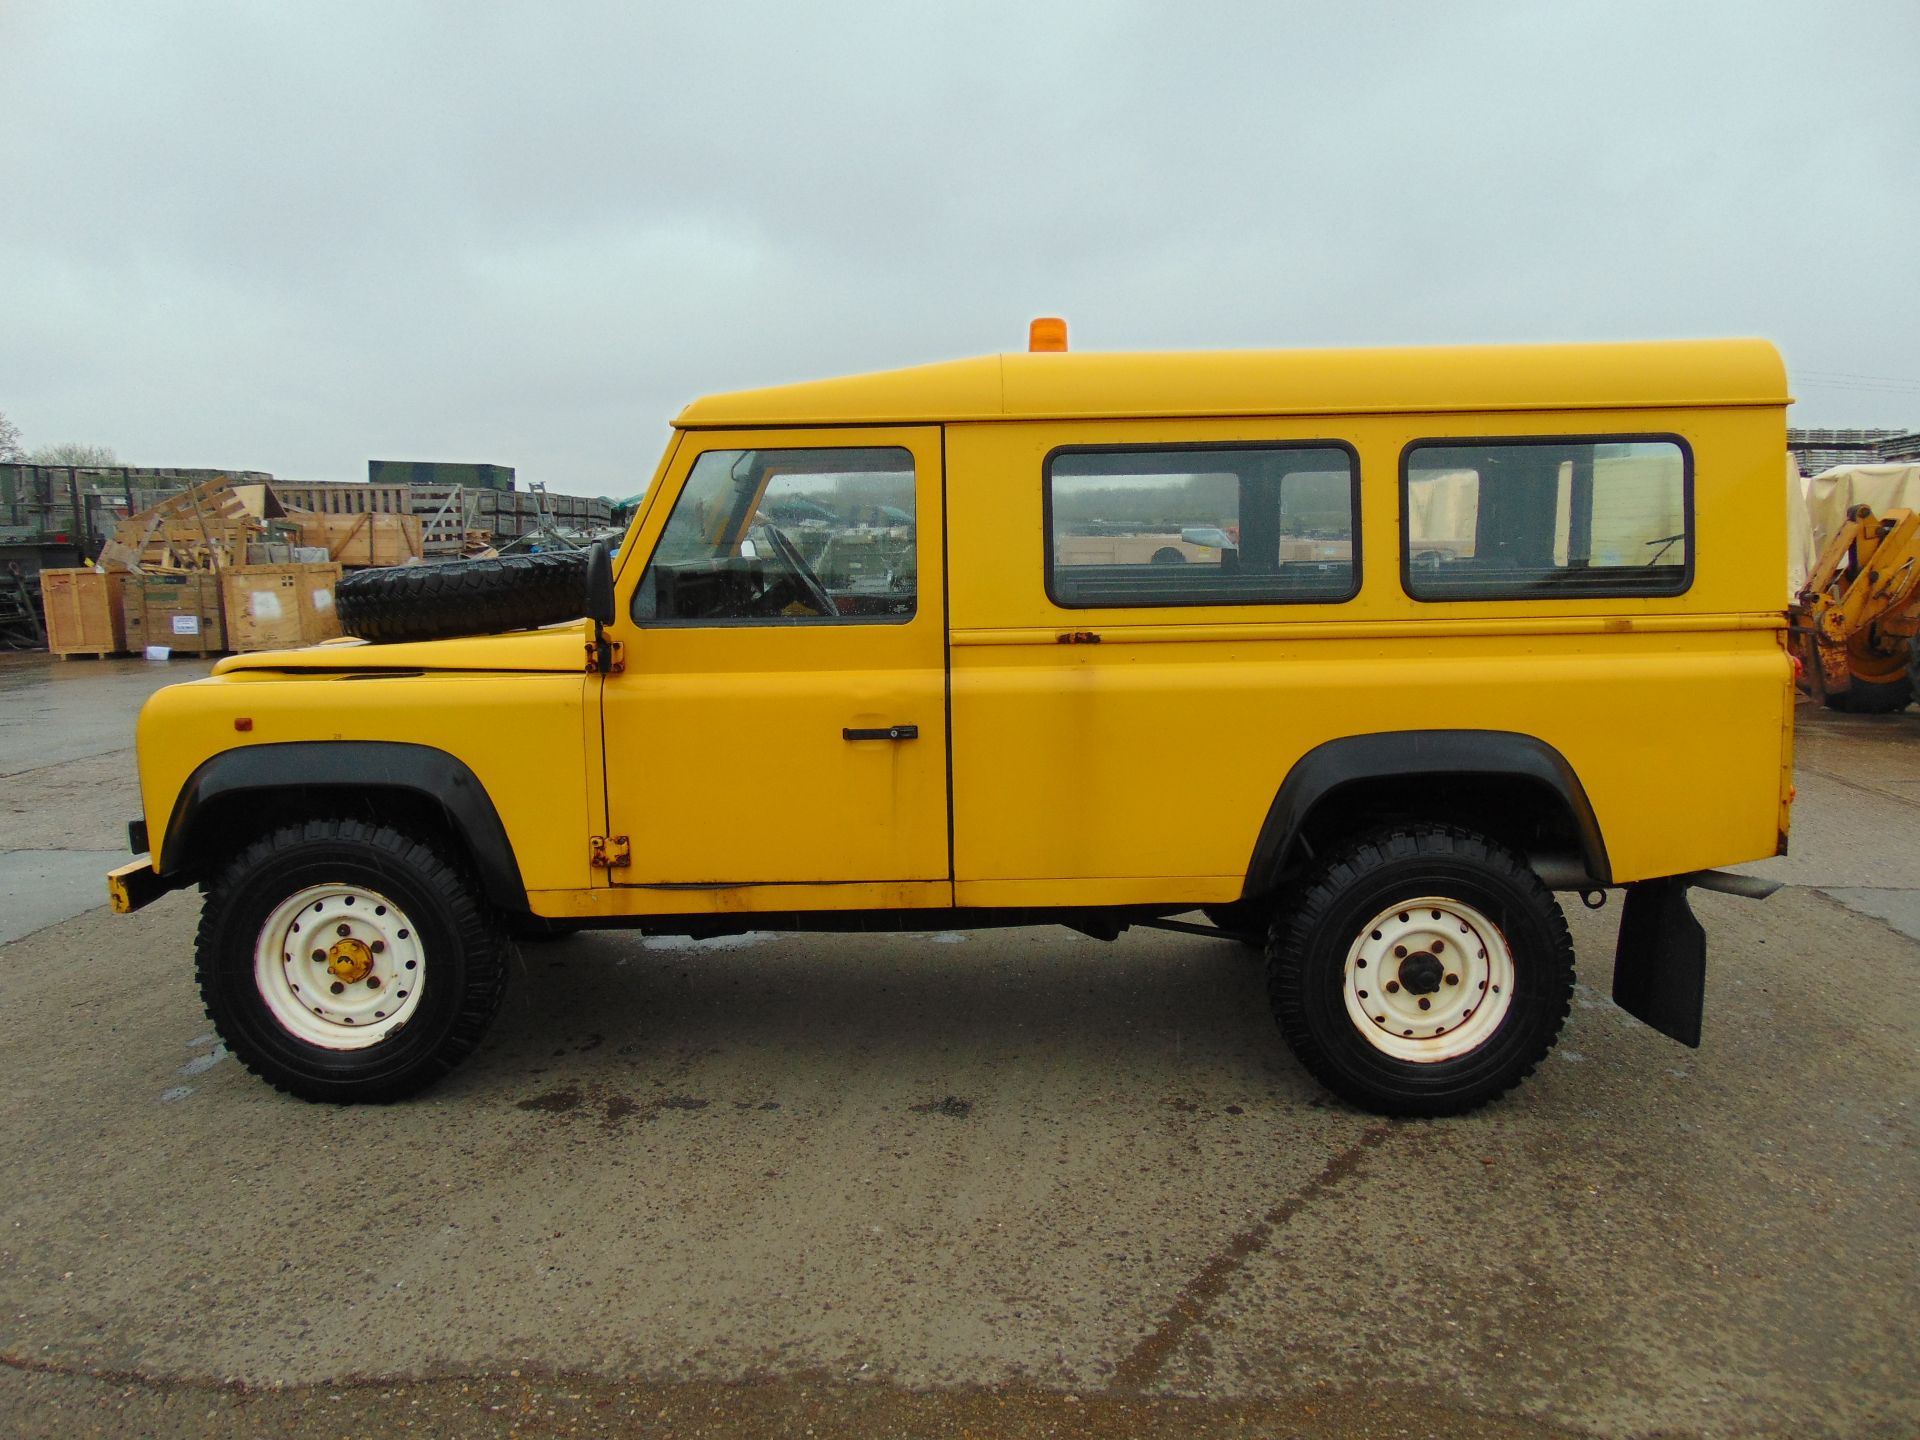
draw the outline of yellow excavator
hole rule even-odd
[[[1854,713],[1888,713],[1901,710],[1920,694],[1920,571],[1920,511],[1896,507],[1877,515],[1868,504],[1849,505],[1843,522],[1826,541],[1789,610],[1791,643],[1807,693],[1832,709]]]

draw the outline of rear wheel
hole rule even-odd
[[[1474,1109],[1517,1085],[1548,1054],[1570,1006],[1574,957],[1564,917],[1552,896],[1516,855],[1482,836],[1448,826],[1409,826],[1364,839],[1326,860],[1304,886],[1297,905],[1275,921],[1268,950],[1268,989],[1274,1013],[1291,1048],[1307,1069],[1338,1095],[1369,1110],[1388,1115],[1444,1115]]]
[[[197,965],[203,1000],[219,1034],[240,1061],[275,1087],[310,1101],[392,1101],[420,1090],[453,1068],[477,1046],[498,1008],[506,981],[505,949],[470,878],[434,846],[389,827],[355,820],[315,819],[283,827],[246,846],[209,885],[200,920]]]

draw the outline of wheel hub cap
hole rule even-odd
[[[1444,968],[1436,957],[1429,952],[1422,951],[1409,956],[1399,965],[1398,976],[1401,985],[1414,995],[1430,995],[1440,988],[1445,973]]]
[[[366,977],[373,967],[373,952],[367,944],[352,938],[343,938],[332,945],[328,951],[327,970],[337,979],[347,983],[357,983]]]
[[[380,1043],[405,1026],[417,1010],[425,979],[426,954],[414,920],[389,896],[364,886],[341,882],[308,886],[290,895],[267,916],[256,941],[253,976],[261,998],[275,1022],[290,1035],[309,1044],[336,1050],[359,1050]]]
[[[1345,970],[1344,1001],[1349,1020],[1372,1047],[1396,1059],[1426,1064],[1456,1058],[1477,1048],[1497,1031],[1512,1006],[1515,972],[1505,935],[1488,916],[1461,900],[1428,895],[1406,900],[1378,913],[1350,947]]]

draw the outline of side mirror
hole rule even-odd
[[[586,616],[601,626],[611,624],[615,618],[614,576],[610,549],[605,541],[595,541],[589,549],[586,573]]]

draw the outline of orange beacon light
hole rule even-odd
[[[1029,322],[1029,352],[1064,352],[1068,349],[1066,320],[1058,317],[1038,317]]]

